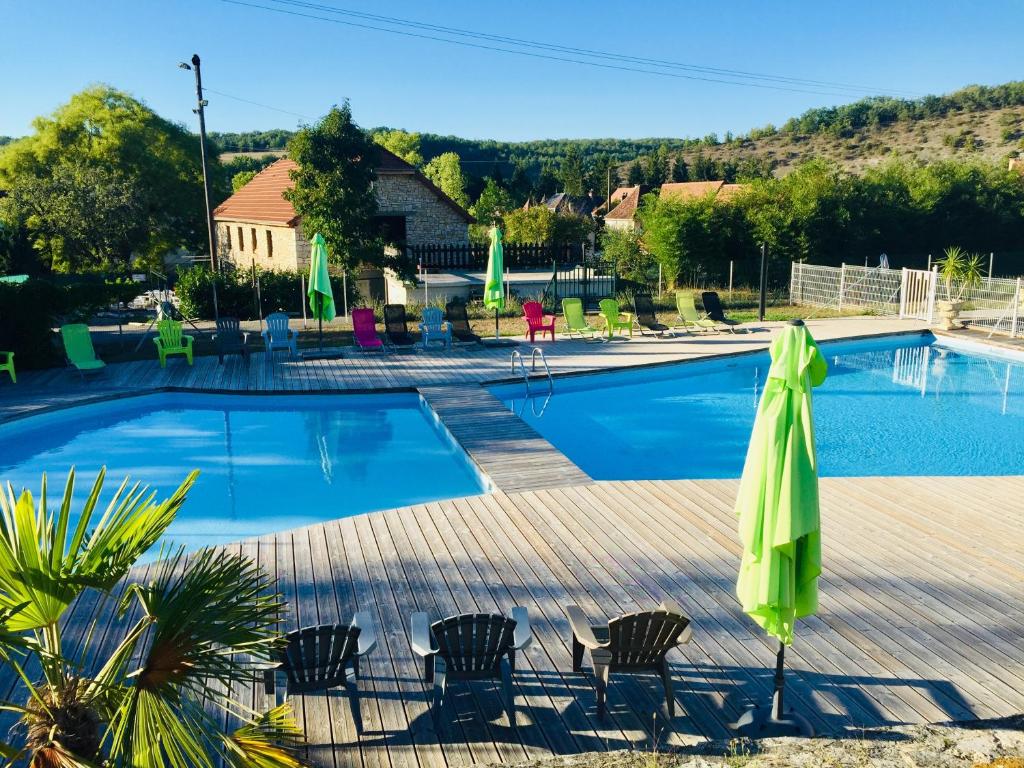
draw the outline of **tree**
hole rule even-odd
[[[672,166],[671,179],[672,182],[686,182],[690,180],[689,173],[689,169],[687,163],[682,155],[677,155]]]
[[[576,144],[569,144],[561,161],[558,175],[562,187],[562,191],[571,196],[580,197],[585,194],[585,170],[582,156]]]
[[[586,183],[587,191],[593,190],[598,195],[603,198],[608,195],[609,180],[613,191],[618,185],[618,178],[614,162],[608,154],[602,153],[594,157],[588,169]]]
[[[628,186],[636,186],[644,183],[644,172],[639,160],[635,160],[628,166],[627,177],[627,182]]]
[[[593,219],[573,214],[558,214],[543,206],[535,206],[528,209],[519,208],[508,212],[504,217],[505,229],[505,240],[510,243],[568,243],[575,244],[585,242],[594,231]]]
[[[412,165],[418,167],[425,162],[420,150],[421,134],[417,132],[413,133],[398,129],[381,129],[373,132],[372,137],[373,141]]]
[[[640,235],[636,231],[608,229],[603,232],[600,238],[600,244],[604,257],[615,262],[618,274],[630,281],[644,285],[650,284],[652,275],[657,274],[657,260],[643,247]]]
[[[423,169],[424,175],[443,191],[450,198],[461,206],[467,207],[469,203],[465,189],[466,181],[462,171],[459,155],[453,152],[447,152],[431,159]]]
[[[333,107],[327,115],[314,125],[306,127],[296,133],[289,144],[289,155],[299,166],[291,172],[295,186],[284,194],[301,218],[303,232],[310,240],[317,231],[325,238],[331,262],[353,269],[360,263],[382,263],[384,251],[375,219],[378,209],[372,186],[375,176],[373,143],[353,121],[350,107],[347,102],[340,107]]]
[[[495,216],[499,217],[516,207],[515,203],[510,192],[500,185],[496,180],[489,178],[486,183],[484,188],[477,200],[470,209],[470,213],[481,223],[487,223]]]
[[[232,191],[237,192],[248,183],[257,175],[257,171],[250,170],[248,171],[242,171],[237,173],[232,176],[231,183]]]
[[[60,505],[46,503],[46,475],[38,502],[28,490],[16,497],[10,485],[0,496],[4,524],[0,529],[0,656],[24,684],[24,703],[4,702],[2,707],[18,716],[17,744],[0,746],[6,756],[34,766],[109,766],[113,768],[212,768],[217,765],[297,768],[301,737],[287,704],[261,713],[230,694],[244,681],[254,682],[260,668],[274,661],[281,639],[276,629],[283,605],[268,575],[244,555],[204,548],[185,559],[181,550],[166,550],[146,581],[137,581],[122,589],[120,583],[134,565],[162,537],[180,509],[198,473],[192,472],[170,497],[157,503],[147,489],[123,483],[110,500],[110,515],[96,509],[104,481],[102,469],[77,516],[71,510],[76,504],[74,470],[70,471]],[[113,613],[109,632],[120,632],[120,641],[105,658],[89,658],[99,650],[88,632],[83,647],[62,641],[62,631],[68,610],[80,597]],[[224,724],[234,716],[248,722],[235,732],[225,731]]]
[[[716,164],[714,160],[705,156],[702,152],[698,152],[690,169],[690,175],[693,180],[698,181],[718,180],[718,172]]]
[[[32,188],[38,191],[67,189],[73,178],[68,168],[102,177],[108,190],[112,182],[131,186],[133,211],[141,218],[139,226],[127,227],[130,238],[117,247],[118,268],[127,269],[132,258],[159,260],[166,252],[180,247],[206,251],[205,205],[198,138],[156,114],[141,102],[109,86],[93,86],[77,94],[48,117],[36,118],[33,134],[0,148],[0,188]],[[109,245],[91,238],[83,239],[61,229],[34,229],[23,220],[11,219],[18,213],[5,206],[4,215],[8,225],[26,226],[33,245],[45,263],[66,271],[95,267],[97,253],[109,251]],[[215,183],[224,187],[213,190],[216,195],[223,194],[227,184],[216,158],[216,147],[209,148],[211,170]],[[83,198],[81,194],[61,196],[66,205]],[[75,217],[69,213],[62,222],[69,225]],[[90,217],[89,209],[80,209],[79,216]],[[93,234],[109,240],[94,229]]]

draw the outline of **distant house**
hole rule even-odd
[[[604,217],[605,228],[609,230],[632,231],[636,228],[635,216],[639,208],[641,198],[649,189],[643,185],[638,185],[631,187],[620,187],[613,194],[611,200],[618,203]]]
[[[595,196],[593,192],[583,196],[572,196],[562,192],[553,195],[539,202],[535,202],[531,199],[526,202],[522,208],[527,209],[543,206],[556,213],[567,214],[573,214],[581,216],[593,216],[603,201],[601,197]]]
[[[214,210],[218,253],[220,261],[246,267],[253,263],[264,269],[301,270],[309,266],[310,244],[300,225],[300,218],[283,193],[295,185],[289,173],[298,167],[293,160],[283,158],[270,165]],[[382,147],[376,147],[378,158],[375,166],[376,178],[373,184],[379,211],[377,218],[382,231],[389,240],[411,246],[427,244],[459,244],[468,242],[468,225],[474,221],[469,214],[415,168]]]

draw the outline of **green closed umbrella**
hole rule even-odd
[[[495,309],[495,338],[499,338],[499,311],[504,308],[505,302],[503,280],[503,257],[502,234],[498,226],[493,226],[490,231],[490,243],[485,287],[483,300],[485,307]]]
[[[322,324],[324,320],[330,321],[334,319],[336,315],[332,289],[330,284],[328,270],[328,254],[326,244],[321,234],[316,233],[311,242],[311,249],[310,270],[307,291],[309,305],[314,317],[318,320],[319,334],[319,345],[322,352],[323,346]]]
[[[786,326],[770,348],[772,361],[757,412],[735,506],[743,552],[736,591],[744,611],[771,636],[781,641],[776,661],[775,690],[771,712],[760,710],[746,713],[735,726],[748,735],[764,736],[811,732],[809,724],[799,715],[783,712],[783,675],[785,647],[793,642],[795,620],[817,612],[817,580],[821,572],[821,550],[818,483],[812,407],[812,388],[820,385],[827,375],[827,364],[806,326],[798,319]]]

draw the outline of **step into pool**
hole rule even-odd
[[[106,499],[126,475],[167,495],[193,469],[200,469],[199,478],[167,537],[190,547],[227,542],[370,511],[483,493],[487,482],[417,394],[256,396],[167,393],[124,398],[36,415],[0,426],[0,481],[37,492],[42,471],[48,472],[51,498],[62,490],[69,467],[76,466],[78,498],[83,499],[101,465],[107,465]]]
[[[1024,364],[1021,357],[943,345],[930,335],[892,336],[868,341],[824,343],[820,346],[830,365],[828,380],[815,391],[814,410],[820,469],[822,476],[927,476],[1024,474]],[[558,379],[549,401],[543,386],[534,397],[525,398],[523,383],[492,388],[493,393],[594,479],[656,479],[739,478],[757,405],[769,364],[768,352],[709,361]]]

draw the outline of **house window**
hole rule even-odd
[[[238,238],[239,250],[244,252],[244,242],[243,231],[241,225],[237,229]]]
[[[225,239],[225,243],[227,250],[231,250],[232,246],[231,230],[230,226],[225,226],[224,231],[226,236]]]
[[[383,238],[387,243],[398,246],[402,246],[405,244],[407,235],[405,216],[387,215],[374,217]]]
[[[273,243],[272,234],[271,230],[266,230],[266,237],[267,257],[268,259],[273,257]]]
[[[251,237],[252,249],[254,253],[257,249],[257,239],[256,228],[251,228]]]

